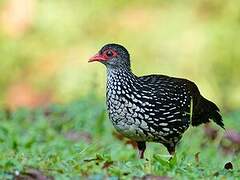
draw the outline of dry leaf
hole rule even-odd
[[[224,165],[224,169],[228,170],[233,169],[233,166],[231,162],[229,162]]]
[[[171,180],[171,178],[166,176],[157,176],[149,174],[146,175],[142,177],[133,177],[133,180]]]
[[[107,161],[105,162],[104,163],[102,169],[108,169],[112,164],[113,166],[113,161]]]
[[[52,180],[55,178],[47,176],[43,174],[44,173],[40,171],[35,169],[30,169],[25,172],[20,173],[20,174],[15,176],[15,179],[18,180]]]

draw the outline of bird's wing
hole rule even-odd
[[[160,104],[158,108],[165,106],[171,106],[165,109],[171,111],[172,108],[176,107],[175,112],[170,112],[172,114],[179,112],[181,113],[176,116],[173,118],[179,118],[183,120],[186,119],[194,126],[200,125],[200,124],[209,122],[209,119],[211,119],[220,126],[224,128],[223,120],[219,112],[219,108],[212,102],[206,99],[201,95],[199,90],[195,83],[186,79],[171,77],[163,75],[149,75],[143,76],[138,78],[140,82],[142,82],[143,86],[150,88],[155,96],[155,103]]]
[[[192,86],[192,82],[184,79],[176,78],[163,75],[148,75],[146,76],[142,76],[138,78],[142,85],[142,93],[152,97],[152,99],[148,100],[150,104],[154,104],[155,107],[151,108],[155,111],[153,112],[156,122],[158,119],[159,125],[165,125],[170,129],[177,132],[181,133],[185,131],[188,127],[191,122],[191,107],[192,89],[191,91]],[[164,127],[159,127],[162,128]]]

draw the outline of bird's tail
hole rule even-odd
[[[208,100],[203,97],[201,97],[193,110],[193,116],[192,125],[195,126],[204,123],[209,122],[209,119],[213,120],[213,121],[225,130],[224,125],[222,117],[219,111],[220,111],[218,107],[212,102]],[[195,117],[194,115],[195,113]]]

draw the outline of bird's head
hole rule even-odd
[[[111,68],[126,69],[126,68],[130,70],[130,56],[126,48],[121,45],[117,44],[107,44],[103,46],[97,54],[90,58],[88,62],[90,62],[97,61],[103,63],[107,68]]]

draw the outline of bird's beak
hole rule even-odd
[[[90,58],[88,62],[99,61],[106,61],[107,59],[98,53],[97,54]]]

